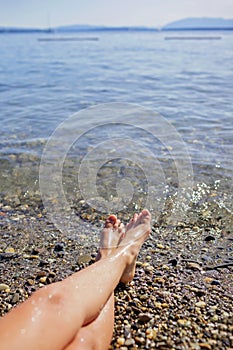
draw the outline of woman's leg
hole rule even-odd
[[[107,350],[111,341],[114,327],[114,293],[112,293],[111,297],[105,305],[99,316],[91,323],[81,328],[72,342],[65,350]],[[124,238],[128,240],[128,244],[131,238],[132,240],[131,234],[127,235],[128,231],[133,229],[137,229],[137,234],[143,234],[143,231],[140,233],[141,225],[140,225],[144,218],[143,214],[135,214],[127,226],[125,231],[115,216],[111,216],[106,222],[105,227],[101,234],[101,243],[102,248],[110,247],[107,249],[100,249],[98,256],[98,259],[102,258],[111,253],[111,248],[117,245],[124,245]],[[126,270],[125,268],[124,274],[121,278],[121,282],[127,283],[133,279],[135,271],[135,266],[136,256],[131,265],[130,264]]]
[[[75,349],[84,350],[103,350],[108,349],[109,345],[111,341],[113,332],[114,324],[114,293],[112,293],[109,299],[95,320],[89,324],[81,328],[74,339],[71,343],[65,350],[77,350]],[[115,215],[111,215],[105,222],[105,227],[102,231],[100,237],[100,248],[96,259],[97,261],[108,256],[117,247],[123,236],[125,230],[124,227],[116,217]]]
[[[125,280],[129,268],[134,262],[140,248],[150,231],[150,215],[148,211],[144,210],[138,217],[136,227],[132,227],[127,233],[128,238],[126,246],[113,249],[111,253],[85,269],[80,271],[61,282],[55,283],[44,288],[36,292],[30,299],[26,301],[3,318],[0,322],[0,342],[3,348],[7,348],[12,350],[43,349],[55,350],[64,349],[74,339],[81,328],[89,324],[95,320],[103,309],[113,292],[121,277]],[[139,231],[144,233],[139,235]]]

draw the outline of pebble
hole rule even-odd
[[[177,323],[181,326],[184,327],[190,327],[191,325],[191,321],[184,319],[178,319]]]
[[[209,283],[210,284],[213,280],[213,278],[209,277],[205,277],[204,280],[205,283]]]
[[[214,315],[211,319],[212,322],[214,322],[218,321],[219,318],[218,315]]]
[[[87,254],[83,254],[85,255],[80,255],[77,260],[78,264],[81,264],[79,265],[89,263],[92,259],[91,255]]]
[[[161,249],[165,249],[165,246],[161,244],[157,244],[157,248]]]
[[[152,315],[148,313],[142,313],[138,315],[138,320],[143,323],[147,323],[148,322],[152,319]]]
[[[121,337],[120,336],[117,340],[117,344],[120,345],[120,346],[125,344],[125,338]]]
[[[217,280],[212,280],[211,283],[211,285],[216,285],[217,286],[221,285],[221,282]]]
[[[124,345],[128,347],[131,346],[133,346],[135,343],[134,339],[130,338],[128,339],[126,339]]]
[[[61,242],[58,243],[57,242],[54,248],[54,252],[59,252],[63,251],[65,247],[65,243]]]
[[[5,253],[14,253],[15,251],[13,247],[8,247],[5,251]]]
[[[210,344],[206,343],[199,343],[199,345],[201,348],[202,349],[207,349],[211,350],[212,348]]]
[[[25,254],[23,257],[23,258],[31,260],[35,259],[39,259],[39,256],[37,255],[29,255]]]
[[[4,291],[5,290],[10,289],[10,288],[7,284],[1,283],[0,286],[0,291]]]
[[[195,306],[201,308],[202,308],[206,307],[206,303],[204,301],[200,301],[196,303]]]
[[[47,279],[47,276],[43,276],[45,277],[42,277],[38,280],[42,283],[45,283]]]
[[[12,300],[11,301],[12,304],[14,304],[18,302],[19,300],[19,293],[15,293],[13,296]]]
[[[28,278],[27,283],[32,286],[33,284],[34,286],[34,280],[33,279],[29,279]]]
[[[38,271],[37,273],[37,277],[40,278],[40,277],[44,277],[48,274],[44,271]]]
[[[210,235],[209,235],[207,236],[206,236],[204,240],[207,242],[214,241],[215,239],[216,238]]]
[[[201,271],[202,270],[199,264],[197,263],[192,262],[188,262],[187,264],[187,268],[194,270],[198,270]]]
[[[135,339],[136,343],[139,343],[137,344],[143,345],[145,343],[145,339],[142,337],[140,337],[136,336]]]
[[[158,283],[163,284],[165,283],[165,279],[161,277],[158,277],[154,279],[154,283]]]
[[[155,329],[149,328],[146,330],[146,337],[151,340],[153,340],[151,339],[155,340],[157,335],[157,331]]]

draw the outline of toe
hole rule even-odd
[[[117,221],[117,217],[115,215],[111,215],[106,219],[105,223],[105,227],[107,228],[111,228],[109,227],[115,226],[115,225]]]
[[[116,229],[120,227],[121,223],[121,222],[118,218],[114,224],[114,228]]]

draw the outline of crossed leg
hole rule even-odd
[[[79,330],[75,338],[69,346],[64,349],[66,350],[107,350],[112,338],[114,323],[114,291],[97,318],[92,322]],[[135,214],[126,227],[118,220],[115,215],[111,215],[105,222],[105,228],[102,230],[100,240],[100,249],[96,259],[98,260],[105,257],[110,254],[111,254],[112,250],[118,246],[123,246],[130,244],[130,240],[134,239],[141,236],[145,233],[145,228],[148,224],[151,216],[147,216],[148,212],[145,211],[139,214]],[[123,283],[128,283],[133,279],[134,275],[137,255],[136,255],[129,266],[125,269],[120,281]],[[128,234],[130,230],[134,230],[134,235]]]
[[[139,215],[135,215],[124,231],[124,227],[116,217],[112,216],[107,220],[101,238],[101,246],[97,261],[92,265],[76,273],[62,281],[52,284],[37,291],[30,298],[4,317],[0,322],[0,342],[4,349],[19,350],[42,350],[101,350],[107,349],[112,337],[114,317],[114,299],[113,292],[120,280],[126,284],[133,278],[136,258],[141,246],[149,234],[151,216],[147,210],[143,210]]]

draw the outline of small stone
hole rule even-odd
[[[143,323],[149,322],[152,318],[152,315],[148,313],[142,313],[138,315],[138,320]]]
[[[12,306],[9,302],[7,305],[7,310],[9,311],[12,307]]]
[[[202,308],[206,307],[206,303],[204,301],[200,301],[196,303],[195,306],[201,308]]]
[[[199,270],[200,272],[201,268],[200,265],[197,263],[190,262],[188,263],[187,264],[187,268],[194,270]]]
[[[136,336],[135,339],[136,343],[139,343],[137,344],[143,345],[145,343],[145,339],[142,337],[140,337]]]
[[[212,280],[211,285],[216,285],[217,286],[221,285],[221,282],[217,280]]]
[[[210,235],[206,236],[204,240],[207,242],[215,240],[215,237],[214,237]]]
[[[218,315],[214,315],[211,319],[212,322],[214,322],[218,321],[219,318]]]
[[[45,283],[47,279],[47,276],[43,276],[45,277],[42,277],[38,280],[42,283]]]
[[[154,279],[154,283],[158,283],[163,284],[165,283],[165,279],[161,277],[158,277]]]
[[[183,319],[178,319],[177,323],[181,326],[184,327],[190,327],[191,323],[189,320]]]
[[[34,286],[34,280],[33,279],[29,279],[28,278],[27,283],[32,286],[33,284]]]
[[[165,246],[161,244],[157,244],[157,248],[161,249],[165,249]]]
[[[174,258],[172,259],[171,259],[167,262],[170,264],[175,267],[175,265],[176,267],[178,263],[178,259]]]
[[[48,274],[44,271],[38,271],[37,273],[37,277],[40,278],[40,277],[44,277]]]
[[[153,273],[154,269],[155,268],[151,265],[147,265],[149,266],[144,267],[145,272],[152,273]]]
[[[157,335],[157,331],[154,329],[148,328],[146,331],[146,337],[151,340],[153,340],[151,339],[155,340]]]
[[[8,247],[5,251],[5,253],[14,253],[15,251],[13,247]]]
[[[65,243],[61,242],[58,243],[57,242],[54,248],[54,252],[60,252],[64,251],[65,245]]]
[[[80,255],[77,260],[78,264],[84,264],[89,263],[92,259],[91,255],[87,254],[83,254],[85,255]]]
[[[39,256],[37,255],[24,255],[23,258],[31,260],[35,259],[39,259]]]
[[[128,339],[126,339],[124,345],[128,347],[131,346],[133,346],[135,343],[134,339],[130,338]]]
[[[170,306],[166,303],[163,303],[161,304],[162,308],[168,308]]]
[[[161,309],[162,308],[162,304],[159,302],[155,302],[154,304],[155,308]]]
[[[206,349],[211,350],[212,348],[210,344],[206,343],[199,343],[199,345],[201,348],[202,349]]]
[[[15,293],[11,301],[12,304],[14,304],[18,302],[19,300],[19,293]]]
[[[213,280],[213,278],[209,277],[205,277],[204,280],[205,283],[211,283]]]
[[[125,344],[125,338],[121,337],[120,336],[117,340],[117,344],[120,345],[120,346]]]
[[[147,267],[151,265],[148,263],[148,262],[144,262],[142,265],[142,267]]]
[[[11,288],[7,285],[3,283],[1,283],[0,286],[0,291],[3,291],[9,289]]]

